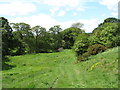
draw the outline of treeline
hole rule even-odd
[[[119,29],[120,23],[120,19],[112,18],[109,18],[105,19],[103,23],[99,24],[98,27],[93,30],[92,33],[88,34],[90,33],[87,33],[79,34],[76,40],[75,41],[73,49],[74,49],[78,57],[78,61],[83,61],[87,60],[90,55],[95,55],[101,52],[103,52],[109,48],[114,48],[112,47],[120,46],[120,27]]]
[[[118,22],[120,22],[120,20],[115,18],[108,18],[104,20],[104,22],[99,25],[98,26],[98,27],[93,30],[92,33],[87,33],[83,30],[80,28],[84,25],[80,23],[74,23],[71,27],[64,30],[63,31],[61,27],[60,29],[60,25],[56,25],[47,30],[43,27],[39,26],[32,27],[28,24],[24,23],[9,23],[8,20],[3,17],[0,17],[0,27],[2,34],[2,54],[3,56],[10,55],[20,55],[28,53],[41,53],[54,52],[58,51],[59,48],[69,49],[73,48],[75,50],[77,57],[78,55],[78,60],[84,60],[84,59],[80,57],[87,57],[87,56],[96,54],[102,51],[106,50],[106,48],[110,48],[115,47],[120,45],[120,37],[119,35],[120,31],[118,26]]]
[[[81,29],[76,27],[76,23],[75,25],[74,23],[70,28],[65,29],[67,30],[62,30],[59,25],[54,26],[47,30],[43,27],[39,26],[32,27],[28,24],[24,23],[9,23],[8,20],[3,17],[0,18],[1,25],[0,29],[2,30],[2,54],[3,56],[8,55],[20,55],[28,53],[41,53],[54,52],[58,51],[59,48],[69,49],[72,48],[73,45],[76,37],[81,33],[83,33],[85,32]],[[83,24],[77,23],[78,24],[77,26],[81,26]]]

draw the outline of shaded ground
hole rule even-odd
[[[14,65],[9,65],[5,63],[10,61],[8,57],[3,57],[2,60],[2,70],[8,70],[13,68],[14,67],[16,66]]]

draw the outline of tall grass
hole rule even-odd
[[[6,62],[7,64],[16,66],[11,69],[2,71],[3,79],[3,88],[51,88],[49,87],[56,88],[117,88],[118,86],[118,47],[115,48],[111,49],[110,49],[105,52],[98,54],[94,56],[89,57],[89,60],[87,61],[76,64],[75,65],[76,57],[74,51],[70,50],[65,50],[61,52],[53,53],[48,53],[30,54],[19,56],[17,56],[7,57],[11,60],[8,62]]]

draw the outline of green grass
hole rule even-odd
[[[76,64],[75,65],[76,57],[73,51],[71,50],[65,50],[61,52],[53,53],[46,53],[34,54],[30,54],[18,56],[13,56],[9,57],[10,61],[5,63],[10,65],[14,65],[17,66],[11,69],[2,71],[3,80],[2,87],[5,88],[51,88],[49,87],[58,88],[118,88],[118,47],[115,48],[111,49],[110,49],[105,52],[99,54],[94,56],[89,57],[89,60],[87,61]]]

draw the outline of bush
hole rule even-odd
[[[89,45],[88,36],[86,33],[82,33],[84,34],[80,34],[77,38],[74,44],[73,48],[77,55],[77,56],[81,55],[86,52]]]
[[[73,27],[69,27],[71,28],[68,28],[61,32],[63,36],[63,42],[64,40],[63,48],[67,49],[71,49],[73,46],[76,39],[78,35],[84,32],[84,31],[78,28]]]
[[[118,30],[120,30],[118,26],[118,23],[114,23],[117,22],[119,21],[116,19],[109,19],[109,18],[104,21],[106,22],[103,22],[103,23],[98,26],[100,27],[95,28],[92,33],[92,34],[89,39],[90,43],[90,45],[97,44],[101,44],[107,47],[112,48],[118,46],[120,46],[120,36],[119,38],[120,34],[120,31]],[[112,21],[113,23],[111,23]]]
[[[95,45],[90,46],[87,51],[89,55],[95,55],[99,53],[103,52],[108,48],[103,45],[99,44],[95,44]]]
[[[77,58],[77,61],[86,61],[87,60],[89,56],[98,54],[99,53],[103,52],[108,48],[100,44],[96,44],[91,46],[90,46],[87,51],[88,52],[86,52],[81,55],[80,54]]]
[[[90,55],[88,52],[86,52],[83,54],[78,56],[77,61],[86,61]]]

